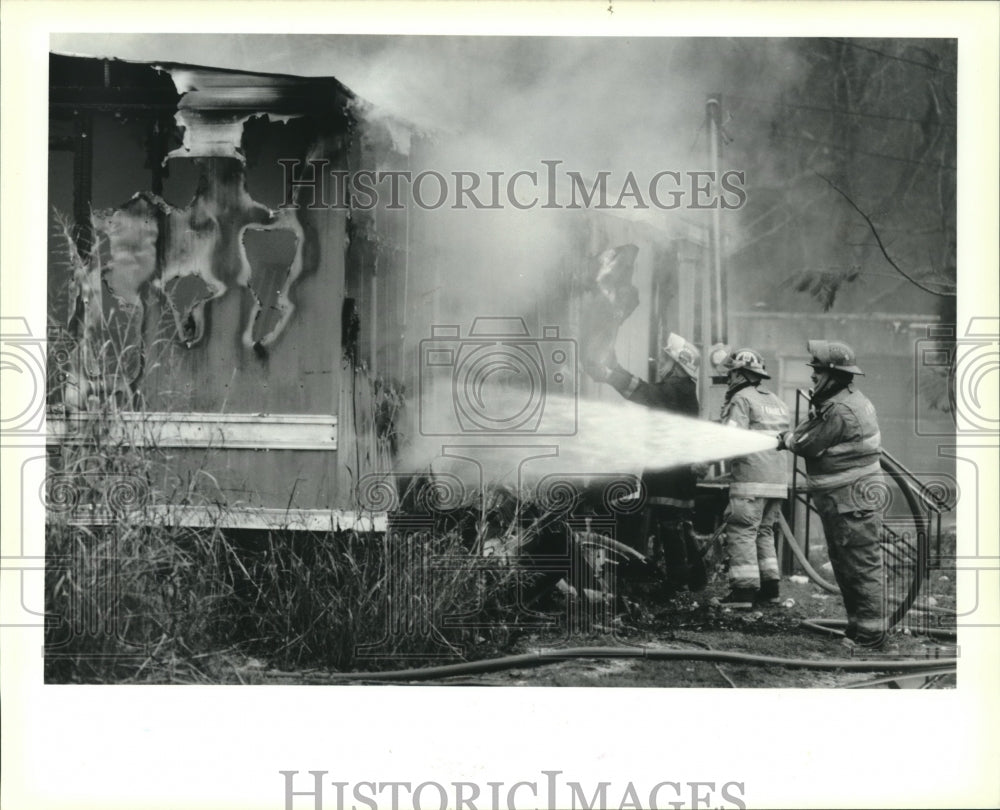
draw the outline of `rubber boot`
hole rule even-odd
[[[707,571],[701,551],[694,536],[693,525],[689,522],[684,522],[683,529],[687,560],[687,584],[690,591],[700,591],[706,587],[708,580]]]
[[[757,596],[757,603],[767,605],[777,605],[780,601],[780,585],[779,580],[763,580]]]

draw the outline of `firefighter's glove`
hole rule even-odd
[[[691,465],[691,471],[698,479],[704,478],[708,473],[710,469],[710,465],[706,463],[697,463]]]
[[[607,368],[597,363],[587,363],[584,368],[587,373],[595,382],[602,383],[607,382],[610,374],[610,369]]]
[[[617,359],[613,348],[609,349],[594,361],[586,364],[585,368],[588,374],[597,382],[610,382],[613,371],[618,367]]]
[[[616,389],[622,396],[628,398],[634,389],[633,380],[633,376],[620,366],[616,364],[609,372],[606,382]]]
[[[787,450],[786,437],[788,436],[788,432],[782,432],[777,435],[777,450]]]

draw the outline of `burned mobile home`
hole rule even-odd
[[[51,55],[49,322],[64,327],[73,350],[60,353],[51,390],[55,433],[63,443],[85,432],[89,414],[113,406],[127,425],[132,410],[138,438],[170,449],[176,477],[205,462],[216,488],[211,500],[247,506],[247,525],[302,521],[331,529],[351,520],[351,479],[387,464],[393,446],[402,346],[386,343],[377,358],[371,340],[381,330],[399,330],[407,269],[406,225],[395,211],[359,213],[305,206],[279,207],[287,191],[281,159],[326,160],[332,167],[406,165],[409,135],[398,123],[368,119],[362,103],[336,80],[245,73],[174,64],[151,64]],[[99,346],[116,358],[97,357]]]
[[[864,290],[841,289],[842,311],[827,312],[775,278],[772,258],[761,242],[731,245],[723,262],[707,227],[681,215],[669,231],[635,218],[592,210],[532,211],[516,222],[505,211],[462,219],[462,213],[396,204],[384,194],[369,208],[316,204],[314,185],[291,182],[290,166],[343,173],[437,170],[433,136],[372,106],[335,79],[263,74],[171,63],[50,55],[49,210],[50,430],[55,446],[84,442],[97,413],[113,409],[123,430],[170,453],[169,467],[150,489],[175,511],[179,484],[198,472],[204,502],[236,506],[227,519],[249,527],[302,526],[328,531],[359,525],[358,483],[371,473],[390,471],[405,441],[420,432],[422,347],[436,335],[461,344],[479,316],[510,316],[530,339],[570,341],[578,351],[560,371],[560,389],[588,399],[614,400],[617,395],[582,372],[587,359],[612,343],[624,368],[646,379],[654,376],[657,351],[671,331],[705,345],[731,339],[762,350],[777,392],[793,409],[807,378],[805,338],[835,338],[847,329],[866,350],[867,386],[879,403],[886,443],[907,464],[930,474],[952,468],[930,448],[949,416],[922,409],[934,428],[925,436],[913,432],[918,340],[940,317],[919,290],[893,295],[909,315],[876,311],[871,303],[892,293],[893,283],[875,277]],[[702,378],[702,417],[716,419],[723,391]],[[176,519],[211,521],[193,505]],[[613,285],[637,294],[625,309]],[[483,226],[491,214],[500,225]]]
[[[786,249],[785,232],[748,239],[742,211],[727,211],[730,242],[721,234],[720,211],[641,214],[585,208],[466,210],[450,205],[400,204],[395,193],[372,195],[358,206],[330,198],[316,177],[458,176],[475,167],[483,177],[541,162],[524,146],[477,156],[477,137],[422,129],[361,99],[336,79],[51,54],[50,58],[47,549],[54,559],[46,599],[72,629],[74,609],[103,599],[104,590],[87,582],[127,583],[115,607],[130,628],[129,651],[157,648],[170,625],[210,646],[237,633],[254,655],[283,657],[286,667],[317,660],[350,669],[372,644],[389,656],[454,654],[457,645],[507,645],[512,594],[524,569],[540,593],[571,595],[613,624],[612,583],[644,584],[627,569],[652,576],[655,537],[639,471],[737,456],[750,431],[710,440],[726,390],[711,379],[707,361],[696,372],[698,401],[687,415],[644,421],[599,372],[611,357],[636,385],[656,379],[661,350],[679,335],[709,356],[712,344],[752,345],[764,356],[774,392],[801,418],[807,405],[806,339],[843,340],[864,346],[865,388],[877,402],[892,483],[893,521],[881,539],[891,559],[892,622],[912,606],[929,569],[929,530],[944,510],[926,482],[937,473],[947,490],[954,464],[931,450],[950,426],[947,412],[921,408],[922,432],[913,429],[919,375],[942,371],[914,362],[943,311],[927,293],[876,273],[827,293],[829,272],[803,287],[844,249],[836,233],[824,255],[812,256],[813,223]],[[481,566],[496,562],[490,632],[450,626],[447,645],[414,629],[382,649],[377,634],[412,606],[423,629],[459,608],[480,611]],[[724,461],[697,488],[683,531],[697,555],[716,547],[729,492]],[[819,529],[802,476],[793,474],[784,517],[783,573],[792,573],[795,538]],[[464,566],[441,573],[450,589],[420,589],[432,545],[441,542]],[[748,206],[783,195],[781,177],[748,185]],[[80,677],[58,661],[62,639],[54,625],[47,649],[54,679]],[[720,101],[710,95],[704,113],[709,142],[721,144]],[[534,492],[509,487],[509,472],[531,462]],[[87,656],[97,647],[120,651],[114,638],[69,639]],[[84,557],[71,577],[58,577],[59,559],[80,549]],[[429,485],[419,493],[462,508],[407,496],[413,479]],[[576,432],[578,414],[587,413],[589,430]],[[706,162],[718,169],[720,145]],[[486,474],[504,468],[507,482]]]
[[[100,413],[114,410],[116,424],[134,440],[170,452],[163,480],[150,482],[153,499],[166,499],[199,469],[206,502],[240,507],[226,518],[240,528],[299,526],[328,531],[360,525],[356,486],[367,474],[391,469],[401,441],[416,429],[420,343],[439,325],[456,320],[451,269],[476,259],[458,229],[442,240],[435,213],[382,198],[366,209],[314,203],[315,185],[291,182],[295,171],[403,171],[419,165],[428,136],[365,103],[335,79],[262,74],[169,63],[50,55],[49,211],[50,433],[55,446],[84,443]],[[703,250],[689,239],[670,239],[647,225],[581,211],[568,216],[561,241],[546,253],[543,292],[511,314],[534,336],[552,324],[578,336],[595,275],[614,258],[615,245],[637,245],[624,264],[643,290],[637,310],[617,335],[624,362],[644,368],[666,328],[699,329],[685,303],[696,295]],[[198,525],[214,519],[196,506],[162,502],[173,518]],[[608,395],[569,364],[566,388],[595,397]],[[512,259],[526,275],[537,273],[528,243]],[[488,302],[489,287],[465,292]],[[502,287],[505,267],[488,282]]]

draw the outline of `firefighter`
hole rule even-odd
[[[692,521],[697,477],[688,465],[672,469],[643,471],[642,478],[649,506],[647,517],[649,528],[645,535],[653,537],[653,555],[666,569],[666,596],[670,597],[686,587],[697,591],[706,585],[705,569],[694,541]],[[658,359],[657,382],[652,385],[631,374],[619,365],[611,349],[594,378],[608,383],[626,399],[649,407],[697,418],[699,413],[696,385],[701,359],[698,349],[679,335],[670,333]]]
[[[857,365],[853,350],[844,342],[811,340],[807,343],[811,361],[813,386],[809,418],[793,430],[779,437],[779,446],[805,458],[809,486],[813,502],[820,514],[834,574],[841,591],[847,615],[845,646],[878,649],[884,645],[886,635],[883,566],[880,542],[882,513],[872,508],[870,493],[883,486],[880,465],[881,441],[875,408],[854,384],[854,376],[864,374]]]
[[[720,603],[735,609],[751,609],[755,603],[774,604],[778,602],[780,576],[774,540],[774,527],[787,494],[787,463],[785,457],[775,449],[732,459],[731,466],[730,500],[724,516],[730,592]],[[776,437],[790,428],[789,409],[778,396],[760,385],[763,379],[769,379],[761,355],[752,349],[744,348],[729,354],[722,365],[728,370],[727,389],[721,413],[722,424],[767,433]]]

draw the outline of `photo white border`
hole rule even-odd
[[[285,807],[281,770],[327,770],[328,780],[497,781],[542,780],[541,770],[554,769],[587,785],[610,780],[619,791],[628,781],[649,786],[661,781],[745,781],[748,807],[996,807],[1000,684],[998,628],[962,631],[959,688],[940,691],[493,689],[410,687],[83,687],[42,685],[41,631],[2,627],[3,806],[6,808],[200,808],[245,810]],[[952,37],[959,38],[959,325],[973,316],[997,316],[998,245],[998,5],[994,3],[673,3],[619,2],[553,3],[484,3],[58,2],[2,0],[2,76],[1,315],[26,317],[37,336],[45,332],[46,201],[45,188],[48,36],[52,31],[273,33],[389,33],[522,35]],[[978,519],[980,553],[998,554],[995,494],[999,490],[996,466],[979,470],[980,515],[960,514],[960,553],[974,542],[963,529]],[[4,448],[1,535],[5,555],[16,554],[20,543],[19,451]],[[0,618],[19,611],[7,571],[0,592]],[[779,749],[757,745],[756,729],[779,726],[785,744]],[[985,592],[980,609],[996,620],[998,593]],[[976,486],[965,464],[958,464],[959,485],[968,493]],[[28,533],[40,538],[44,516],[35,513],[25,524]]]

